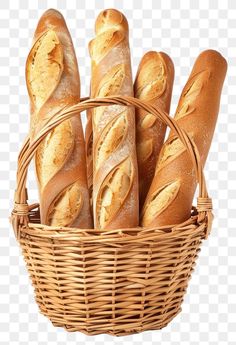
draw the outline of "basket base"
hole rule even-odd
[[[119,327],[107,324],[106,329],[103,324],[100,328],[98,324],[91,324],[86,325],[86,324],[82,325],[82,323],[78,324],[74,323],[73,325],[63,324],[57,321],[50,319],[54,327],[60,327],[64,329],[69,332],[79,332],[89,336],[92,336],[102,334],[106,334],[118,337],[121,336],[126,336],[141,333],[145,331],[150,331],[159,330],[165,327],[180,313],[182,309],[180,308],[172,312],[175,312],[167,315],[166,320],[163,316],[161,321],[148,322],[148,323],[141,325],[128,324],[127,323],[123,325],[123,329],[120,324]],[[41,312],[45,316],[48,318],[45,314]]]

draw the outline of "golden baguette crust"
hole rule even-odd
[[[139,218],[138,197],[138,186],[137,163],[135,144],[135,116],[133,107],[116,106],[98,107],[93,112],[93,198],[93,207],[95,228],[106,229],[129,227],[134,227],[138,225]],[[115,95],[128,95],[133,96],[133,88],[131,70],[130,55],[128,37],[128,24],[126,19],[123,14],[116,10],[109,9],[100,13],[96,21],[96,37],[89,43],[89,48],[92,64],[91,97],[103,97]]]
[[[56,226],[73,226],[83,228],[92,228],[92,219],[90,211],[86,172],[85,152],[83,132],[81,123],[80,114],[69,120],[65,121],[48,134],[37,150],[35,157],[35,165],[40,195],[41,223]],[[58,111],[66,106],[76,104],[80,99],[80,81],[77,63],[72,41],[63,16],[57,11],[52,9],[45,12],[39,22],[35,32],[33,45],[26,63],[26,79],[31,107],[31,117],[30,136],[32,141],[42,126],[47,121]]]
[[[148,227],[178,224],[184,221],[190,217],[192,203],[197,183],[194,169],[190,158],[186,150],[178,138],[171,131],[169,137],[165,143],[161,151],[157,165],[154,178],[147,196],[142,212],[141,224]],[[217,52],[213,50],[207,50],[200,54],[195,63],[190,76],[182,92],[176,112],[175,117],[179,124],[192,138],[197,146],[199,151],[203,166],[206,160],[212,139],[218,114],[220,101],[221,92],[227,69],[227,64],[225,59]]]
[[[141,100],[150,102],[151,104],[168,113],[169,113],[174,77],[174,66],[172,61],[168,55],[162,52],[148,51],[143,57],[139,65],[134,85],[134,95]],[[138,166],[139,184],[139,198],[140,208],[142,207],[151,184],[154,175],[156,164],[164,139],[166,130],[166,126],[163,122],[158,120],[154,115],[148,113],[140,108],[136,108],[136,142]]]

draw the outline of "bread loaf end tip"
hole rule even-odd
[[[51,8],[47,10],[43,13],[43,14],[41,18],[46,17],[56,17],[60,19],[64,19],[63,15],[58,10]]]
[[[226,60],[221,53],[213,49],[208,49],[203,51],[202,51],[198,57],[198,59],[205,60],[206,60],[206,62],[210,60],[212,65],[212,61],[213,62],[217,64],[220,64],[223,69],[224,67],[226,71],[227,67],[227,62]]]
[[[115,28],[118,30],[123,30],[128,32],[128,22],[125,16],[119,11],[115,9],[106,9],[106,10],[101,11],[96,20],[95,26],[95,30],[96,34],[98,34],[103,31],[108,29],[109,27],[111,28]]]

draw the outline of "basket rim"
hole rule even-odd
[[[26,224],[19,227],[20,237],[29,236],[33,238],[52,239],[67,241],[104,242],[102,241],[111,243],[116,241],[128,243],[138,241],[153,241],[157,239],[160,241],[164,241],[181,237],[187,238],[190,236],[194,237],[202,231],[202,238],[205,238],[207,225],[207,219],[199,224],[198,221],[198,216],[194,208],[195,213],[193,213],[189,219],[179,224],[159,227],[147,227],[145,228],[141,227],[129,228],[113,229],[102,232],[98,229],[83,229],[72,227],[56,227],[30,221]],[[34,209],[39,206],[34,204]]]

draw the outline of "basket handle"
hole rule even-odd
[[[20,225],[27,225],[28,221],[29,207],[27,201],[28,197],[27,194],[26,183],[28,167],[39,145],[49,132],[62,122],[83,111],[97,107],[102,106],[116,105],[131,106],[142,109],[155,116],[173,130],[185,146],[192,160],[199,186],[199,195],[197,199],[198,222],[201,223],[207,220],[206,237],[207,237],[210,231],[213,217],[212,214],[212,202],[208,195],[207,189],[200,157],[198,150],[195,144],[184,130],[178,125],[177,121],[170,117],[168,114],[147,102],[141,101],[137,98],[125,96],[111,96],[113,97],[108,97],[92,99],[85,98],[84,100],[75,105],[65,107],[48,120],[37,134],[35,138],[30,142],[29,137],[27,137],[18,157],[17,182],[14,200],[15,202],[11,217],[11,221],[18,238]]]

